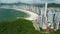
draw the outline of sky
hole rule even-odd
[[[50,3],[59,3],[60,5],[60,0],[0,0],[0,3],[16,3],[20,2],[24,3],[28,3],[32,4],[33,3],[47,3],[45,2]]]

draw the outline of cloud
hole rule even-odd
[[[17,0],[0,0],[0,3],[17,3],[19,1]]]
[[[0,3],[15,3],[19,2],[28,3],[47,3],[45,2],[50,3],[60,3],[60,0],[0,0]]]

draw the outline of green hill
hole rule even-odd
[[[47,33],[42,33],[38,31],[35,30],[33,26],[32,22],[24,19],[18,19],[18,20],[11,22],[1,22],[0,25],[0,34],[45,34]],[[48,33],[51,34],[59,34],[60,32],[60,30],[57,30],[59,31]]]
[[[34,29],[32,22],[24,19],[18,19],[18,20],[11,22],[1,22],[0,25],[0,34],[39,34],[39,32]]]

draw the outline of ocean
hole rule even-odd
[[[3,21],[12,21],[17,20],[17,17],[23,17],[21,18],[27,17],[27,14],[21,11],[10,9],[8,9],[0,8],[0,22]]]

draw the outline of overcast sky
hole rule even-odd
[[[0,0],[0,3],[16,3],[20,2],[25,3],[32,3],[30,4],[35,3],[46,3],[44,2],[51,3],[60,3],[60,0]]]

